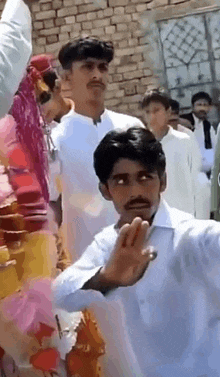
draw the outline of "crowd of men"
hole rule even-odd
[[[57,326],[54,337],[53,321],[40,322],[40,329],[36,334],[30,331],[23,334],[34,337],[34,345],[31,349],[30,363],[10,342],[15,336],[2,314],[7,307],[16,328],[16,334],[20,334],[17,317],[12,315],[12,305],[16,313],[23,313],[18,297],[9,305],[12,292],[1,293],[0,320],[0,368],[6,376],[43,376],[55,373],[61,376],[168,377],[218,377],[220,373],[219,353],[220,281],[220,201],[220,134],[219,127],[215,130],[207,119],[213,101],[208,93],[201,91],[192,96],[192,111],[188,114],[180,114],[180,104],[168,96],[161,87],[146,91],[141,102],[142,119],[110,110],[105,108],[105,94],[107,90],[109,65],[114,63],[114,47],[112,43],[91,37],[78,38],[65,44],[59,52],[58,59],[62,69],[62,78],[57,74],[51,54],[31,57],[31,20],[30,5],[39,0],[7,0],[0,24],[0,104],[1,166],[5,165],[9,177],[8,182],[19,205],[17,217],[22,216],[27,226],[18,231],[35,234],[36,238],[48,231],[55,241],[47,254],[51,259],[50,277],[53,281],[53,316]],[[1,212],[9,191],[2,189],[3,173],[0,182],[0,218],[2,227],[5,214]],[[6,262],[2,255],[6,245],[0,244],[0,274],[8,269],[15,254]],[[37,259],[25,258],[26,280],[33,279],[31,272]],[[68,83],[71,98],[65,98],[62,93],[62,81]],[[31,312],[24,311],[22,327],[31,321]],[[23,285],[14,287],[15,295],[24,290]],[[7,234],[12,235],[16,227],[12,229],[7,225]]]

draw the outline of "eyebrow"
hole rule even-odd
[[[118,173],[120,174],[116,174],[111,177],[112,180],[125,179],[127,178],[129,174],[127,173],[120,173],[122,174]]]
[[[138,176],[145,174],[148,175],[155,175],[158,173],[155,171],[151,171],[143,170],[138,172]]]
[[[129,173],[118,173],[120,174],[116,174],[111,177],[112,180],[125,179],[129,176]],[[144,174],[149,175],[156,175],[157,173],[158,172],[154,171],[140,170],[142,171],[138,171],[137,176],[140,176]]]

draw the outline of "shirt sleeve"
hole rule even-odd
[[[31,33],[31,17],[30,12],[26,4],[21,0],[7,0],[0,22],[0,117],[3,117],[8,111],[12,103],[14,95],[24,74],[25,69],[27,65],[32,52]]]
[[[210,221],[200,222],[205,225],[205,229],[199,232],[199,228],[198,230],[199,237],[198,238],[199,242],[198,245],[197,250],[201,263],[204,272],[203,277],[204,281],[209,289],[210,293],[212,297],[216,296],[214,300],[218,306],[220,303],[220,225],[218,221],[208,220]]]
[[[100,292],[96,291],[88,290],[81,290],[84,284],[94,276],[98,271],[101,267],[105,265],[107,258],[107,253],[103,250],[101,248],[96,239],[94,239],[90,246],[86,249],[81,258],[75,263],[58,276],[54,283],[54,297],[55,305],[69,312],[82,310],[90,304],[101,300],[101,301],[105,300],[104,296]]]

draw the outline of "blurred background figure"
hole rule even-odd
[[[197,179],[195,176],[194,198],[195,196],[195,217],[199,219],[210,219],[210,198],[211,194],[210,190],[210,184],[209,180],[206,175],[202,170],[202,157],[200,149],[196,138],[194,132],[192,132],[192,124],[186,119],[181,118],[179,115],[180,109],[180,105],[178,101],[171,99],[169,99],[171,114],[170,113],[169,123],[173,128],[179,131],[187,134],[190,138],[192,144],[193,156],[194,164],[197,165]],[[190,123],[190,127],[187,125]]]
[[[30,11],[31,4],[39,2],[39,0],[7,0],[1,17],[0,26],[0,106],[0,118],[4,116],[8,112],[13,100],[13,97],[25,72],[26,67],[30,58],[32,50],[31,16]]]
[[[209,180],[211,175],[211,170],[213,166],[214,160],[214,150],[216,142],[216,134],[214,129],[211,125],[207,118],[209,112],[212,104],[212,100],[208,93],[204,92],[198,92],[192,96],[191,102],[192,104],[192,112],[187,114],[183,114],[181,117],[190,121],[193,127],[193,131],[199,145],[202,157],[202,171],[206,173]]]
[[[180,117],[180,106],[179,102],[171,98],[170,97],[169,103],[170,101],[171,115],[170,113],[169,123],[175,130],[182,131],[190,135],[193,133],[187,130],[192,130],[193,128],[191,122],[186,119]]]

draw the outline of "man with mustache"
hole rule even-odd
[[[71,92],[71,98],[74,102],[74,113],[64,116],[54,142],[58,149],[62,167],[61,179],[62,183],[63,222],[66,245],[74,260],[80,257],[85,248],[91,241],[95,233],[105,226],[115,221],[116,213],[110,206],[106,205],[97,189],[98,182],[93,170],[92,155],[99,142],[107,132],[115,128],[127,128],[135,125],[144,126],[137,118],[107,110],[104,105],[105,95],[107,89],[109,65],[113,59],[114,49],[111,42],[107,42],[91,37],[77,39],[64,45],[59,54],[59,59],[64,72],[64,79],[68,85]]]
[[[219,353],[220,349],[219,341],[220,237],[220,224],[212,220],[196,220],[191,215],[168,206],[161,196],[166,187],[165,156],[160,142],[156,140],[150,131],[135,127],[125,131],[113,131],[108,133],[101,142],[94,153],[94,167],[100,182],[100,189],[105,198],[113,203],[120,216],[119,222],[106,228],[96,235],[93,241],[79,260],[56,279],[54,289],[56,304],[68,311],[79,310],[83,305],[94,303],[103,307],[105,301],[110,306],[102,313],[102,317],[108,318],[112,327],[108,337],[114,340],[117,353],[113,362],[117,371],[118,364],[123,365],[123,359],[126,355],[131,376],[170,377],[200,377],[204,376],[215,377],[220,375]],[[126,354],[130,342],[139,365],[131,365],[131,358]],[[112,321],[112,305],[118,303],[118,321]],[[105,376],[128,376],[125,369],[120,373],[108,373],[105,369]],[[124,326],[119,327],[119,323],[124,320]],[[111,353],[108,362],[111,363]]]
[[[207,174],[208,178],[210,178],[211,170],[213,166],[214,160],[214,149],[216,141],[216,137],[215,132],[209,121],[207,120],[207,116],[211,108],[212,100],[208,93],[204,92],[198,92],[192,96],[192,112],[190,113],[181,115],[181,117],[190,121],[193,127],[192,131],[193,131],[199,145],[202,157],[202,171]]]

